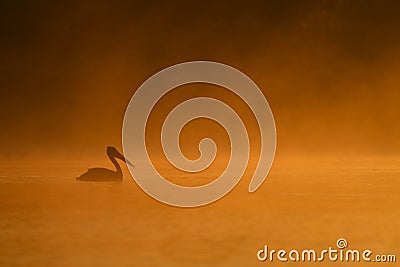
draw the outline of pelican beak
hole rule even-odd
[[[125,158],[124,157],[124,161],[129,165],[133,167],[135,167],[132,163]]]
[[[114,156],[119,159],[124,161],[125,162],[129,165],[133,167],[135,167],[135,165],[134,165],[123,156],[122,154],[118,153],[116,153],[118,154]]]

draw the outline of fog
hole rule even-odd
[[[241,70],[256,82],[269,102],[276,121],[278,141],[277,156],[290,156],[305,155],[309,157],[362,155],[368,157],[397,155],[400,150],[399,102],[400,36],[399,2],[395,1],[306,1],[301,4],[296,1],[257,1],[236,5],[230,2],[206,3],[167,2],[163,4],[147,1],[139,4],[127,1],[103,2],[73,2],[58,4],[51,1],[17,3],[7,2],[1,4],[0,29],[0,119],[1,123],[0,142],[0,158],[3,166],[13,163],[35,161],[89,160],[94,163],[105,158],[105,146],[111,145],[121,148],[121,134],[124,112],[131,97],[142,82],[161,69],[177,63],[193,60],[207,60],[225,63]]]

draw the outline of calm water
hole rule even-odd
[[[142,192],[127,173],[122,183],[88,183],[75,181],[73,177],[85,170],[80,169],[64,171],[59,168],[52,176],[34,175],[42,170],[13,170],[0,177],[0,266],[253,266],[288,266],[284,263],[258,262],[256,252],[266,244],[277,249],[324,249],[335,244],[338,238],[346,238],[351,249],[370,249],[380,253],[397,254],[400,258],[400,166],[398,161],[378,160],[343,162],[314,162],[305,166],[301,164],[276,164],[264,185],[254,195],[246,192],[249,181],[245,179],[227,196],[215,203],[204,207],[191,209],[174,208],[155,201]],[[343,262],[306,264],[310,266],[349,266]],[[292,265],[306,265],[299,262]]]

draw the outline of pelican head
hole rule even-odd
[[[107,148],[107,154],[109,158],[117,158],[125,162],[130,165],[130,166],[135,167],[132,163],[127,160],[115,147],[109,146]]]

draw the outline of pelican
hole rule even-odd
[[[118,152],[116,148],[108,146],[107,149],[107,154],[110,160],[114,165],[116,170],[114,171],[109,169],[103,168],[91,168],[80,176],[75,179],[82,181],[93,181],[97,182],[118,181],[122,181],[123,177],[122,171],[120,166],[116,160],[116,158],[124,161],[128,164],[134,167],[134,165],[129,162],[122,154]]]

